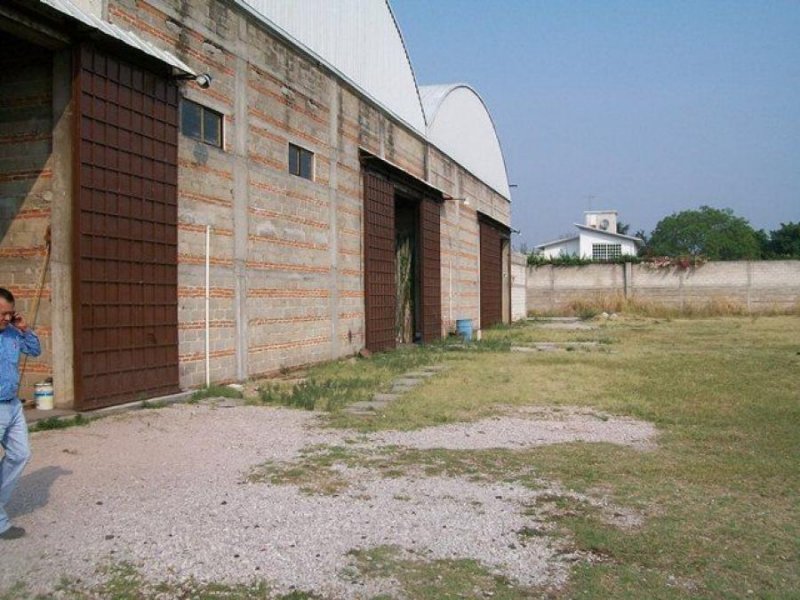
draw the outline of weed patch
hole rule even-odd
[[[340,377],[335,379],[319,380],[312,378],[289,387],[280,383],[267,384],[259,388],[259,396],[262,402],[269,404],[275,404],[308,410],[321,409],[331,411],[337,411],[347,404],[367,398],[374,387],[374,382],[360,377]]]
[[[543,591],[517,585],[507,578],[492,571],[477,561],[468,559],[456,560],[430,560],[418,554],[392,546],[380,546],[374,548],[350,551],[355,571],[348,574],[355,580],[379,578],[397,581],[405,597],[417,600],[430,600],[491,597],[500,600],[519,600],[543,596]]]
[[[61,417],[52,417],[37,421],[31,425],[29,429],[31,432],[51,430],[62,429],[79,426],[87,426],[92,420],[79,414],[75,416],[67,418]]]
[[[294,591],[287,594],[280,594],[273,591],[267,582],[256,580],[243,584],[223,584],[211,582],[201,582],[193,578],[176,582],[147,580],[133,564],[123,562],[105,565],[97,569],[102,578],[98,584],[88,585],[80,581],[64,578],[56,589],[60,596],[69,600],[88,600],[98,598],[112,598],[116,600],[161,600],[165,598],[173,598],[206,600],[320,600],[318,596],[305,591]]]
[[[188,403],[196,403],[203,399],[212,398],[218,398],[218,397],[239,399],[243,397],[242,392],[229,386],[219,385],[213,385],[200,389],[193,393]]]
[[[165,408],[170,404],[163,401],[150,401],[146,400],[141,402],[140,408],[147,410],[155,410]]]

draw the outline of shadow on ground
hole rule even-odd
[[[48,504],[52,485],[59,477],[72,474],[72,471],[56,466],[48,466],[24,475],[12,497],[8,507],[9,517],[13,518],[32,513]]]

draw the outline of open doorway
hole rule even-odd
[[[396,193],[395,200],[395,249],[396,317],[395,321],[397,345],[409,344],[421,341],[420,322],[419,248],[418,244],[419,216],[419,202]]]

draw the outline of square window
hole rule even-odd
[[[181,103],[181,132],[188,137],[195,139],[204,143],[218,147],[222,147],[222,114],[184,98]]]
[[[310,151],[290,143],[288,149],[288,167],[291,174],[311,180],[314,178],[314,153]]]

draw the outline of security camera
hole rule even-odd
[[[201,74],[196,77],[195,80],[196,83],[200,88],[205,89],[209,88],[212,82],[212,78],[210,74],[206,73],[205,74]]]

